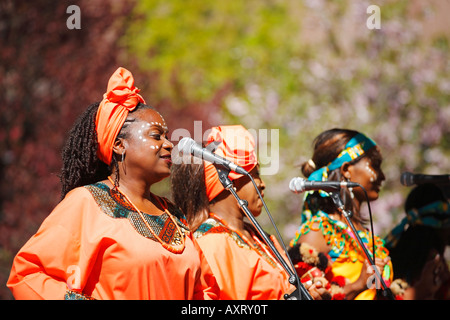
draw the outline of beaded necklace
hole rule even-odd
[[[167,206],[163,205],[159,199],[155,197],[161,206],[164,210],[164,211],[169,217],[175,225],[180,235],[182,235],[181,240],[182,243],[178,245],[172,245],[165,242],[155,233],[144,217],[142,213],[124,193],[115,185],[110,176],[107,177],[117,191],[124,197],[135,210],[139,215],[142,220],[151,233],[165,249],[171,252],[176,254],[180,254],[184,251],[185,247],[185,234],[181,230],[178,224],[170,213],[167,209]]]

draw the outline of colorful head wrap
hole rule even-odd
[[[374,141],[361,133],[359,133],[350,139],[344,148],[334,160],[325,166],[311,173],[308,178],[309,181],[328,181],[328,173],[341,167],[345,163],[356,159],[364,154],[377,144]],[[302,213],[302,224],[313,215],[311,208],[310,197],[315,191],[309,191],[305,193],[304,200],[304,205]],[[320,196],[325,197],[330,196],[327,192],[320,190],[319,191]]]
[[[111,162],[113,150],[113,145],[116,138],[122,127],[129,112],[134,110],[139,102],[145,103],[144,99],[137,93],[141,90],[134,86],[134,79],[131,73],[123,67],[119,67],[113,74],[109,80],[106,93],[103,95],[103,99],[100,104],[96,116],[96,125],[98,144],[98,149],[97,154],[100,160],[109,165]]]
[[[349,141],[345,146],[344,150],[340,152],[336,159],[327,165],[317,170],[310,174],[307,180],[314,181],[328,181],[328,173],[331,171],[341,167],[345,162],[349,162],[359,157],[376,145],[374,141],[363,134],[359,133],[351,139]]]
[[[213,143],[217,145],[214,153],[233,162],[250,172],[258,163],[255,151],[255,142],[253,137],[242,125],[235,125],[233,126],[225,126],[213,127],[212,130],[207,139],[207,146]],[[207,161],[204,161],[205,181],[206,191],[209,201],[213,200],[216,196],[222,192],[224,188],[219,179],[216,167],[211,163]],[[231,171],[228,176],[231,181],[236,180],[244,175]]]
[[[392,229],[385,239],[387,248],[392,248],[396,246],[402,235],[407,229],[407,225],[412,226],[417,226],[419,225],[431,227],[437,229],[446,228],[450,228],[450,207],[448,202],[439,200],[428,204],[420,208],[414,208],[406,212],[406,215],[398,225]]]

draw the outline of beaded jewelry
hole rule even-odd
[[[178,224],[170,213],[167,209],[167,207],[162,204],[158,198],[156,198],[159,203],[164,210],[175,225],[180,235],[182,235],[181,244],[176,245],[172,245],[165,242],[155,233],[144,217],[142,213],[133,203],[127,196],[127,195],[120,191],[118,187],[113,182],[110,176],[107,177],[117,191],[124,197],[135,210],[138,214],[155,239],[157,239],[164,248],[169,251],[176,254],[180,254],[184,251],[185,247],[185,235],[180,228]]]
[[[315,171],[316,167],[316,166],[313,160],[311,158],[310,160],[309,158],[308,163]]]

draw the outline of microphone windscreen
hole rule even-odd
[[[289,186],[290,190],[295,193],[300,193],[304,191],[304,182],[303,184],[304,179],[297,177],[290,180]]]
[[[409,172],[403,172],[400,178],[400,181],[403,186],[410,186],[414,184],[414,174],[413,174]]]
[[[196,142],[192,139],[188,137],[183,137],[179,142],[177,146],[179,151],[183,153],[184,154],[190,154],[192,149],[192,145]]]

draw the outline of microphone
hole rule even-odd
[[[450,184],[450,175],[446,174],[447,175],[431,175],[419,174],[415,174],[408,172],[403,172],[400,178],[400,181],[402,185],[406,186],[410,186],[416,184],[416,185],[429,183],[432,184]]]
[[[360,186],[359,184],[354,182],[336,181],[309,181],[303,178],[297,177],[290,180],[289,186],[290,190],[295,193],[301,193],[305,191],[314,190],[322,190],[328,192],[336,191],[343,187],[356,187]]]
[[[184,154],[190,154],[195,157],[203,159],[212,163],[221,165],[230,170],[240,174],[249,175],[249,174],[246,170],[234,163],[222,157],[217,155],[210,151],[200,145],[192,139],[188,137],[183,137],[178,144],[178,149]]]

